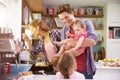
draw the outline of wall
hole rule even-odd
[[[14,35],[14,38],[17,40],[21,40],[21,4],[22,6],[21,2],[23,1],[19,0],[6,0],[8,1],[4,0],[6,4],[6,6],[4,9],[3,7],[1,11],[0,9],[0,19],[1,23],[0,21],[0,27],[6,27],[11,28]]]

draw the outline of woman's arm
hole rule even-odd
[[[25,42],[28,49],[31,50],[32,48],[32,40],[30,40],[28,36],[24,33],[22,33],[22,38]]]

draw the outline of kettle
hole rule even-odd
[[[5,61],[2,65],[2,74],[10,74],[10,67],[11,69],[10,63],[6,62]]]

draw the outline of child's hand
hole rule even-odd
[[[38,72],[46,76],[47,75],[44,70],[41,70]]]
[[[78,49],[74,48],[72,48],[68,51],[73,52],[77,50]]]

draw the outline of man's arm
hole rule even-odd
[[[97,42],[93,39],[91,38],[85,38],[81,46],[83,47],[87,47],[96,45]]]
[[[85,21],[84,19],[85,24],[86,24],[87,38],[85,38],[85,39],[81,46],[83,47],[87,47],[96,45],[96,44],[98,40],[98,39],[95,32],[94,27],[91,21],[86,19]]]
[[[87,20],[84,21],[86,25],[87,37],[88,38],[85,38],[81,46],[82,47],[87,47],[96,45],[98,39],[97,38],[93,25],[91,21]],[[73,55],[76,56],[78,56],[82,54],[83,52],[83,50],[79,51],[75,50],[77,51],[73,51]]]

